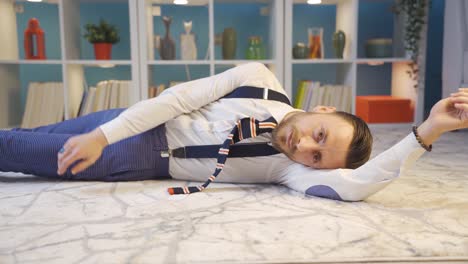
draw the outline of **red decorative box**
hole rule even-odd
[[[356,96],[356,115],[360,117],[368,123],[404,123],[413,122],[414,112],[410,99],[398,97],[390,96],[370,95],[372,96]]]

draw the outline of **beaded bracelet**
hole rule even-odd
[[[422,140],[417,131],[417,126],[413,126],[412,129],[413,132],[418,142],[426,151],[430,152],[432,149],[432,145],[427,146]]]

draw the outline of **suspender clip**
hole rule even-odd
[[[161,157],[166,158],[170,157],[172,155],[172,151],[173,150],[169,149],[165,151],[161,151],[160,153]]]
[[[176,158],[186,158],[186,147],[181,147],[177,148],[169,151],[171,151],[171,156],[172,156]]]
[[[263,88],[263,99],[268,100],[268,93],[269,89],[267,88]]]
[[[184,147],[180,147],[175,149],[170,149],[163,151],[160,152],[161,157],[166,158],[170,157],[181,158],[186,158],[186,148]]]

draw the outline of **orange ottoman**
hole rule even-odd
[[[402,123],[413,122],[414,111],[411,105],[411,100],[406,98],[397,97],[389,96],[381,96],[379,95],[375,96],[356,96],[356,115],[360,117],[368,123]]]

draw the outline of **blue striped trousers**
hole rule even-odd
[[[29,129],[15,128],[9,131],[0,131],[0,171],[7,172],[19,172],[38,176],[72,180],[123,181],[144,180],[170,177],[168,171],[168,158],[161,158],[160,150],[168,150],[164,124],[138,135],[128,138],[107,146],[98,160],[87,169],[75,175],[71,174],[71,169],[76,163],[69,167],[64,175],[57,175],[57,153],[67,140],[74,135],[86,133],[118,116],[124,109],[112,109],[89,114],[85,116],[50,125]]]

